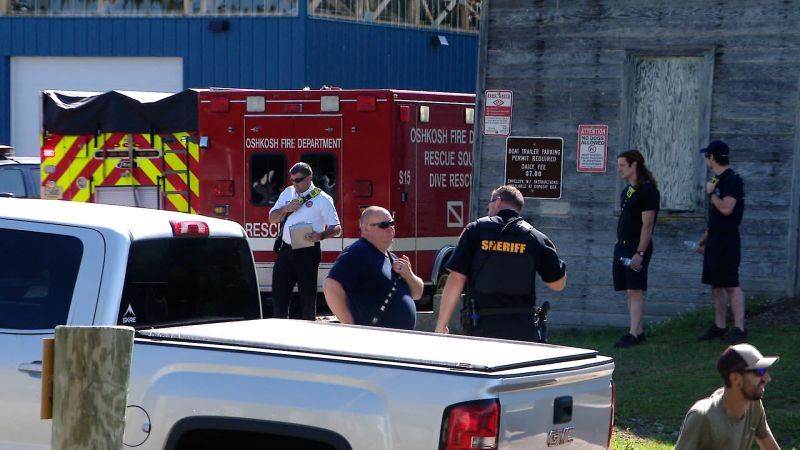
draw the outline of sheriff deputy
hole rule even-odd
[[[535,276],[537,272],[547,286],[554,291],[561,291],[566,285],[565,263],[559,258],[554,244],[547,236],[537,230],[519,216],[525,201],[519,190],[512,186],[500,186],[492,192],[488,205],[488,216],[471,223],[463,231],[453,256],[446,267],[450,272],[443,291],[436,332],[449,333],[448,323],[466,286],[467,315],[462,312],[462,323],[468,335],[535,342],[537,338],[533,317],[535,304]]]
[[[302,309],[302,319],[312,321],[316,320],[316,304],[318,269],[321,257],[320,241],[340,235],[341,227],[332,197],[313,184],[311,167],[307,163],[299,162],[292,166],[289,172],[292,184],[283,191],[269,213],[269,223],[280,223],[280,230],[276,241],[275,250],[278,254],[273,271],[272,285],[273,299],[273,316],[277,318],[288,318],[291,295],[295,285],[297,285]],[[314,244],[309,246],[295,244],[294,249],[289,228],[297,223],[310,223],[313,231],[304,236],[304,240]]]

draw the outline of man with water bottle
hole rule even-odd
[[[617,241],[614,248],[614,257],[612,269],[615,291],[626,291],[630,322],[629,332],[624,335],[614,344],[614,348],[624,348],[638,345],[645,341],[645,335],[643,331],[644,301],[643,294],[647,287],[648,269],[653,250],[652,237],[660,205],[660,194],[657,188],[655,179],[645,164],[644,158],[640,151],[634,149],[620,153],[617,159],[617,168],[619,176],[628,182],[620,195],[620,213],[617,230]]]
[[[711,285],[713,302],[715,313],[714,322],[706,332],[698,340],[709,340],[720,338],[731,344],[745,342],[748,338],[744,325],[745,305],[744,295],[739,283],[738,270],[741,257],[741,245],[739,229],[742,220],[745,200],[743,179],[730,168],[730,151],[728,145],[717,139],[701,150],[706,159],[707,166],[715,174],[705,187],[709,200],[709,209],[707,230],[698,242],[697,252],[704,254],[702,283]],[[734,321],[734,326],[729,332],[726,325],[727,303],[730,303]]]

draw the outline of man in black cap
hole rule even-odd
[[[750,450],[754,438],[761,450],[781,450],[768,425],[764,408],[761,400],[765,391],[765,387],[771,380],[768,370],[778,359],[778,357],[764,357],[754,346],[747,344],[739,344],[727,348],[721,355],[717,363],[717,369],[724,382],[724,387],[717,389],[711,396],[696,402],[686,415],[674,450]]]
[[[739,283],[738,270],[741,258],[741,244],[739,231],[744,209],[744,184],[742,178],[730,168],[730,151],[728,145],[717,139],[701,150],[706,159],[707,166],[714,174],[706,186],[706,193],[709,199],[709,209],[707,230],[698,242],[697,252],[704,254],[702,279],[702,283],[712,285],[712,297],[715,313],[714,322],[706,332],[697,340],[710,340],[724,337],[725,341],[731,344],[745,342],[748,338],[744,324],[745,304],[744,295]],[[734,320],[734,327],[728,332],[726,321],[726,305],[730,302]]]

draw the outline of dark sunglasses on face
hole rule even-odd
[[[382,229],[388,229],[389,227],[393,227],[397,224],[395,220],[390,220],[392,221],[384,221],[370,224],[370,226],[376,226]]]
[[[752,373],[757,375],[760,377],[762,377],[767,373],[768,369],[764,368],[757,368],[755,369],[746,370],[743,372],[748,373]]]
[[[305,175],[307,176],[304,176],[296,178],[291,178],[291,181],[294,183],[299,183],[306,179],[309,176]]]

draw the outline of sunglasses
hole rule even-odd
[[[393,227],[397,224],[395,220],[391,220],[389,221],[384,221],[370,224],[370,226],[376,226],[382,229],[388,229],[389,227]]]
[[[743,372],[748,373],[752,373],[757,375],[760,377],[762,377],[767,373],[768,369],[766,368],[755,368],[757,369],[752,369],[743,371]]]
[[[304,177],[295,178],[291,178],[291,181],[294,183],[299,183],[305,180],[309,176],[302,176]]]

